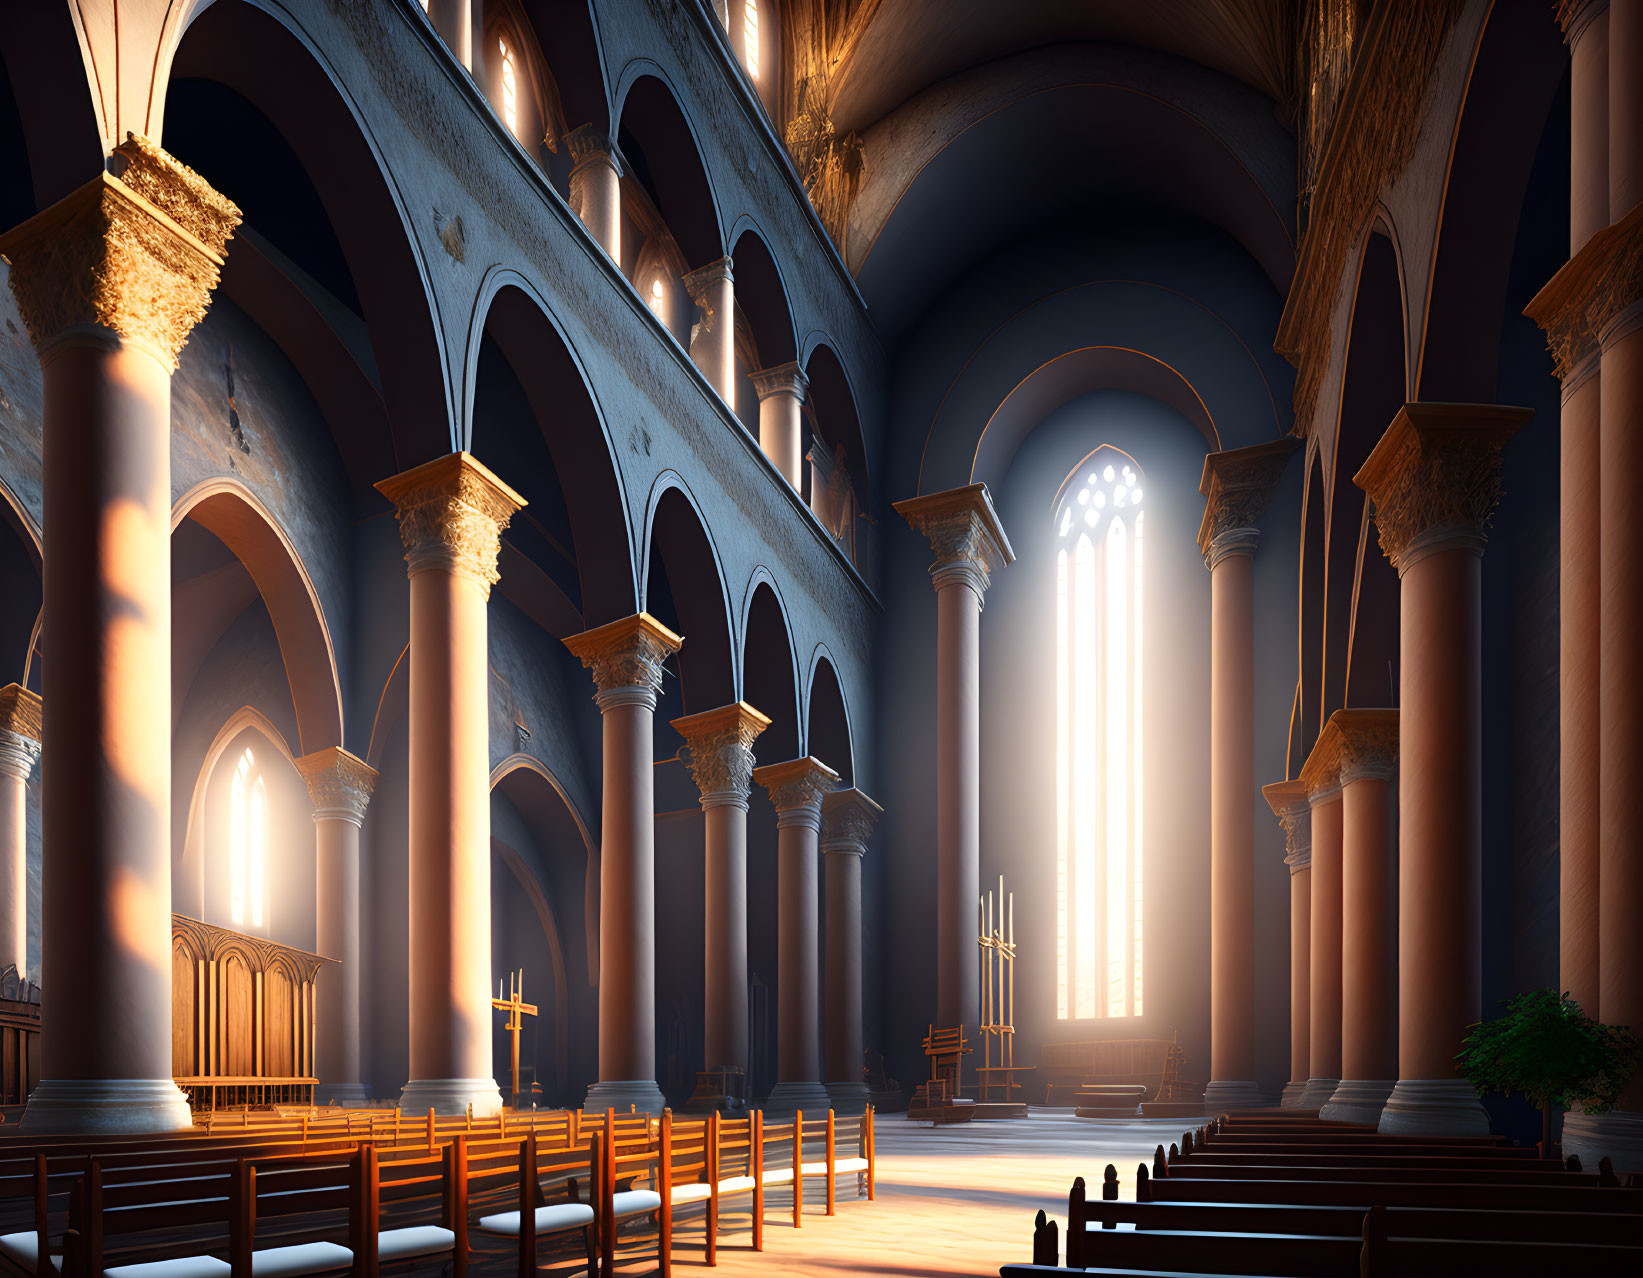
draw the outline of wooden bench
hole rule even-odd
[[[1175,1039],[1117,1039],[1107,1040],[1042,1043],[1037,1067],[1046,1084],[1046,1105],[1071,1104],[1077,1093],[1099,1084],[1144,1085],[1154,1102],[1182,1099],[1174,1094],[1179,1085],[1179,1069],[1184,1060],[1184,1051]]]

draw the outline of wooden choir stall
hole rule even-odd
[[[179,915],[172,915],[173,1011],[173,1069],[175,1080],[195,1110],[270,1104],[312,1104],[315,1085],[315,983],[322,968],[335,960]]]

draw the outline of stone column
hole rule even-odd
[[[802,405],[809,383],[796,361],[753,372],[752,378],[759,401],[759,440],[761,449],[796,491],[802,490],[803,466],[802,432]]]
[[[22,1123],[26,1132],[159,1132],[189,1127],[191,1113],[172,1079],[171,1008],[170,379],[183,343],[207,309],[239,211],[199,177],[143,138],[131,136],[110,154],[102,174],[0,239],[0,250],[12,264],[10,283],[42,367],[44,460],[45,705],[50,707],[54,740],[65,742],[64,766],[43,765],[44,883],[42,965],[52,984],[43,1012],[42,1075]]]
[[[359,758],[336,746],[299,757],[295,762],[313,800],[316,838],[316,948],[321,955],[337,960],[338,967],[321,970],[315,989],[317,1098],[322,1105],[334,1100],[345,1106],[359,1106],[370,1099],[361,1071],[359,892],[360,831],[378,774]]]
[[[601,1114],[611,1108],[660,1114],[666,1103],[656,1083],[655,1013],[654,714],[666,659],[680,649],[683,639],[643,612],[565,639],[566,646],[592,674],[603,728],[602,777],[599,1021],[599,1080],[588,1088],[584,1111]]]
[[[692,329],[689,352],[693,361],[725,402],[734,411],[736,400],[735,375],[735,315],[732,258],[725,256],[685,275],[681,281],[691,299],[703,311],[703,318]]]
[[[826,863],[826,970],[824,1012],[824,1080],[833,1110],[855,1115],[863,1112],[870,1096],[863,1075],[861,912],[861,867],[867,843],[883,809],[862,791],[854,788],[831,792],[822,799],[823,824],[820,845]]]
[[[1290,1078],[1283,1090],[1281,1104],[1285,1107],[1298,1107],[1302,1101],[1310,1074],[1310,900],[1311,880],[1310,803],[1304,782],[1299,779],[1268,784],[1262,791],[1285,833],[1286,863],[1290,870]]]
[[[483,22],[483,0],[429,0],[427,11],[435,28],[455,56],[469,71],[476,85],[486,88]]]
[[[1254,1079],[1254,770],[1254,634],[1253,555],[1259,539],[1256,526],[1298,440],[1289,438],[1206,457],[1200,488],[1207,501],[1199,533],[1199,547],[1211,574],[1212,606],[1211,663],[1210,890],[1211,1079],[1205,1091],[1205,1109],[1215,1112],[1261,1107],[1267,1100]]]
[[[1388,825],[1388,789],[1396,769],[1398,712],[1394,709],[1341,709],[1333,713],[1324,730],[1334,738],[1342,789],[1341,1082],[1320,1112],[1322,1119],[1376,1124],[1395,1083],[1397,1030],[1394,995],[1396,926],[1391,891],[1393,867]]]
[[[43,704],[38,696],[14,683],[0,690],[0,968],[14,965],[20,978],[28,977],[27,951],[27,781],[41,752]]]
[[[1300,1108],[1317,1110],[1331,1098],[1341,1078],[1342,927],[1343,900],[1342,891],[1343,813],[1336,743],[1322,732],[1302,768],[1301,780],[1308,797],[1310,834],[1309,973],[1309,1057],[1307,1085],[1297,1103]]]
[[[708,1071],[729,1068],[741,1071],[745,1082],[749,1061],[747,931],[746,822],[754,762],[753,743],[771,721],[744,701],[671,721],[687,744],[689,768],[700,792],[705,824],[704,1015],[704,1066]],[[732,1098],[720,1094],[714,1108],[727,1108]]]
[[[476,1117],[498,1113],[503,1103],[492,1070],[489,719],[490,690],[487,639],[487,604],[497,573],[500,533],[525,501],[468,453],[452,453],[376,485],[397,509],[410,582],[409,709],[409,986],[410,1076],[399,1102],[410,1113],[462,1114],[471,1103]]]
[[[573,163],[569,178],[570,204],[608,256],[619,264],[621,260],[621,211],[620,172],[614,144],[603,130],[592,124],[585,124],[569,132],[566,140]]]
[[[1481,1017],[1481,830],[1482,822],[1481,561],[1487,525],[1500,494],[1500,449],[1532,414],[1526,409],[1487,405],[1410,403],[1402,408],[1353,481],[1371,496],[1381,547],[1400,576],[1399,1002],[1399,1078],[1379,1120],[1382,1132],[1463,1136],[1488,1132],[1488,1119],[1471,1085],[1456,1075],[1454,1061],[1468,1027]]]
[[[823,797],[836,785],[839,775],[815,758],[807,757],[757,768],[752,778],[769,791],[778,826],[778,1021],[777,1082],[765,1106],[777,1113],[798,1109],[822,1113],[830,1102],[821,1084],[818,858],[818,845]]]
[[[936,691],[937,866],[935,904],[937,942],[935,1022],[938,1028],[967,1026],[973,1039],[979,1023],[979,972],[974,909],[980,894],[980,616],[992,569],[1011,563],[1015,558],[984,483],[896,502],[894,507],[915,530],[929,537],[937,557],[930,570],[937,597]]]

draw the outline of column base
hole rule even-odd
[[[800,1110],[823,1118],[831,1105],[829,1094],[820,1083],[812,1081],[777,1082],[762,1107],[768,1115],[789,1116]]]
[[[1385,1134],[1431,1136],[1487,1136],[1490,1132],[1489,1119],[1472,1085],[1460,1079],[1434,1079],[1430,1080],[1398,1080],[1384,1107],[1378,1125],[1378,1130]]]
[[[823,1086],[836,1115],[860,1115],[864,1113],[870,1098],[870,1091],[866,1084],[858,1081],[828,1082]]]
[[[315,1088],[315,1102],[317,1106],[324,1107],[334,1104],[342,1108],[363,1108],[369,1105],[371,1097],[369,1088],[362,1083],[324,1083]]]
[[[474,1118],[495,1116],[503,1110],[501,1093],[494,1079],[473,1078],[468,1079],[414,1079],[407,1082],[401,1093],[399,1107],[402,1114],[412,1117],[424,1114],[431,1108],[437,1116],[465,1115],[471,1103]]]
[[[1322,1120],[1373,1125],[1378,1123],[1387,1101],[1396,1085],[1394,1080],[1342,1080],[1330,1099],[1321,1107],[1319,1116]]]
[[[1283,1089],[1280,1102],[1280,1106],[1285,1108],[1298,1107],[1302,1104],[1302,1100],[1307,1084],[1305,1080],[1287,1082]]]
[[[600,1116],[610,1109],[620,1113],[634,1112],[661,1115],[666,1106],[665,1099],[654,1080],[612,1080],[592,1083],[582,1106],[582,1113]]]
[[[39,1082],[31,1094],[19,1129],[26,1134],[141,1134],[186,1131],[194,1126],[187,1098],[171,1079],[46,1079]]]
[[[1212,1114],[1262,1108],[1268,1104],[1268,1097],[1255,1082],[1244,1080],[1212,1080],[1207,1084],[1204,1095],[1204,1105],[1206,1112]]]
[[[1331,1078],[1309,1078],[1300,1099],[1297,1103],[1298,1108],[1309,1110],[1320,1110],[1323,1104],[1327,1103],[1339,1085],[1340,1080]]]
[[[1615,1110],[1599,1115],[1570,1112],[1564,1116],[1561,1150],[1563,1156],[1578,1155],[1584,1172],[1595,1173],[1602,1157],[1608,1157],[1615,1172],[1620,1174],[1643,1172],[1643,1112]]]

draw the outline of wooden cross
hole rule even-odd
[[[520,1039],[523,1026],[522,1016],[538,1016],[538,1007],[522,1001],[522,969],[509,973],[509,996],[506,1000],[501,997],[501,983],[499,979],[498,996],[492,1000],[493,1009],[505,1011],[510,1015],[504,1028],[511,1033],[512,1095],[516,1097],[520,1094]]]

